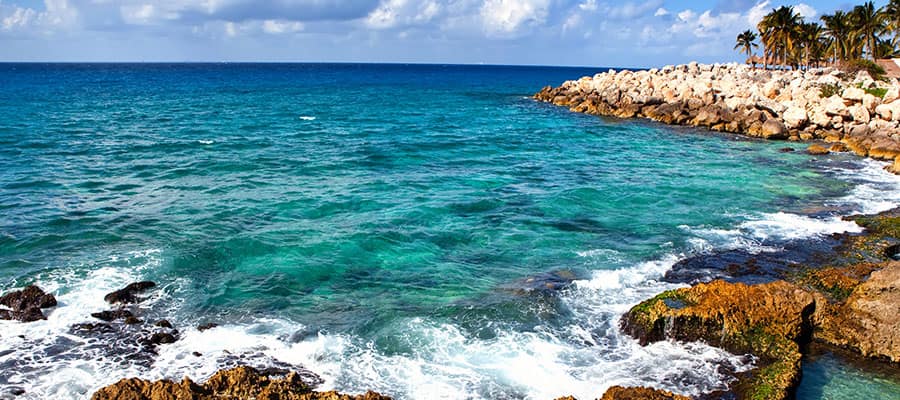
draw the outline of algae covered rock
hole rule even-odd
[[[690,400],[690,398],[685,396],[674,394],[667,391],[642,387],[629,387],[613,386],[607,390],[600,400]]]
[[[882,269],[871,273],[867,280],[855,286],[845,302],[829,307],[822,312],[821,321],[815,332],[815,338],[829,343],[854,350],[865,356],[881,358],[900,363],[900,262],[889,262]]]
[[[752,353],[759,358],[757,368],[735,385],[734,390],[739,396],[757,399],[783,399],[799,381],[801,355],[798,342],[808,336],[811,330],[811,317],[815,309],[815,296],[795,285],[784,281],[753,285],[714,281],[707,284],[698,284],[692,287],[665,292],[632,308],[622,319],[622,329],[645,344],[666,339],[689,341],[703,341],[736,353]]]
[[[265,372],[244,366],[227,370],[221,370],[214,375],[204,384],[197,384],[186,377],[180,384],[169,380],[151,381],[134,378],[121,380],[115,384],[103,388],[93,394],[92,400],[235,400],[241,399],[274,400],[387,400],[391,398],[372,392],[359,395],[348,395],[335,392],[315,392],[295,373],[291,372],[281,378],[271,378]]]

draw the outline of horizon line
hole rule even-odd
[[[565,65],[531,64],[510,64],[450,62],[446,63],[436,62],[401,62],[353,61],[233,61],[162,61],[158,60],[148,61],[68,61],[22,61],[0,60],[0,64],[333,64],[356,65],[410,65],[433,66],[483,66],[506,67],[538,67],[561,68],[577,68],[620,69],[648,69],[653,67],[641,66],[634,66],[630,67],[618,66]]]

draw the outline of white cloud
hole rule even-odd
[[[794,10],[802,17],[810,21],[814,19],[818,13],[816,9],[811,6],[804,3],[800,3],[794,6]]]
[[[485,32],[490,36],[513,36],[518,34],[526,27],[543,24],[546,20],[548,14],[549,0],[486,0],[480,10],[480,14]]]
[[[663,7],[659,7],[654,14],[655,18],[656,17],[666,16],[670,14],[670,12],[664,8]]]
[[[63,29],[71,27],[77,22],[78,16],[78,11],[66,0],[44,0],[44,11],[38,11],[32,8],[16,6],[5,6],[0,2],[0,21],[3,31],[31,31],[43,33],[51,33],[57,30]]]
[[[586,0],[585,2],[578,4],[578,8],[584,11],[592,12],[597,10],[598,6],[596,0]]]
[[[424,24],[433,20],[441,11],[441,5],[434,0],[420,1],[396,0],[384,0],[373,10],[368,15],[365,20],[365,25],[371,28],[378,29],[395,28],[393,27]]]
[[[765,15],[770,12],[770,0],[765,0],[754,5],[747,13],[747,17],[746,19],[748,24],[755,28]]]
[[[296,21],[276,20],[265,20],[262,24],[262,31],[269,34],[279,34],[301,32],[304,28],[304,24]]]

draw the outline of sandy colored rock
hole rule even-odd
[[[566,82],[557,87],[546,87],[534,95],[536,99],[567,107],[575,112],[624,118],[647,118],[667,124],[703,126],[715,131],[728,132],[775,140],[824,140],[830,143],[843,140],[844,135],[857,136],[845,144],[857,155],[889,159],[900,152],[900,143],[880,141],[881,146],[870,152],[875,140],[868,135],[880,130],[889,130],[896,134],[900,127],[900,81],[874,81],[862,75],[863,80],[852,80],[840,71],[828,68],[791,71],[763,70],[736,64],[717,65],[697,64],[696,69],[686,64],[642,71],[610,71]],[[860,84],[887,91],[883,99],[860,88]],[[834,94],[834,87],[845,89]]]
[[[846,302],[832,307],[824,312],[821,323],[815,332],[815,337],[826,342],[854,350],[865,356],[883,358],[895,362],[900,362],[900,262],[890,262],[883,269],[871,273],[867,280],[855,287]]]
[[[815,309],[815,299],[813,295],[793,284],[783,281],[754,285],[714,281],[707,284],[698,284],[692,287],[665,292],[632,308],[622,319],[622,329],[643,344],[668,339],[691,341],[702,340],[735,353],[751,353],[760,358],[757,369],[734,386],[738,395],[758,399],[783,399],[799,381],[801,356],[798,341],[811,330],[811,317]]]
[[[92,395],[91,400],[243,400],[247,399],[264,400],[387,400],[391,398],[370,392],[360,395],[347,395],[334,392],[316,392],[311,390],[296,373],[289,373],[283,378],[274,379],[250,367],[237,367],[232,369],[219,371],[202,385],[193,382],[186,377],[180,384],[169,380],[162,380],[153,382],[135,378],[121,380],[115,384],[102,388]]]
[[[830,153],[830,150],[821,145],[817,144],[811,144],[807,149],[807,153],[811,154],[812,155],[825,155]]]
[[[690,398],[685,396],[674,394],[667,391],[642,387],[629,387],[613,386],[606,391],[600,400],[690,400]]]

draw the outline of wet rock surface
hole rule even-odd
[[[0,297],[0,304],[9,309],[0,309],[0,319],[9,320],[15,320],[23,322],[31,322],[46,319],[42,309],[56,306],[57,302],[54,296],[45,292],[37,286],[30,285],[21,290],[13,291]]]
[[[644,344],[667,339],[690,341],[701,340],[737,353],[754,354],[758,359],[756,367],[731,386],[731,392],[714,396],[761,399],[788,399],[799,378],[803,353],[813,341],[850,350],[859,355],[895,363],[900,361],[900,263],[894,259],[900,238],[900,211],[892,210],[877,215],[848,217],[865,228],[865,233],[837,235],[817,242],[800,241],[789,245],[779,252],[752,254],[741,251],[722,252],[690,258],[677,265],[666,277],[669,281],[693,283],[692,287],[667,291],[632,308],[621,320],[622,329]],[[709,282],[703,275],[718,279]]]
[[[613,386],[606,391],[600,400],[690,400],[689,397],[679,395],[666,391],[641,387],[629,387]]]
[[[129,284],[124,288],[110,293],[105,296],[104,300],[111,304],[132,304],[140,302],[140,295],[157,285],[153,282],[149,281],[142,281]]]
[[[139,399],[154,400],[214,400],[226,399],[313,400],[385,400],[390,398],[371,391],[361,395],[348,395],[335,392],[315,392],[297,373],[281,371],[260,371],[250,367],[244,366],[218,372],[201,385],[186,378],[178,383],[167,380],[153,382],[139,379],[125,379],[99,390],[92,395],[92,400],[135,400]],[[269,374],[284,376],[274,377]]]

